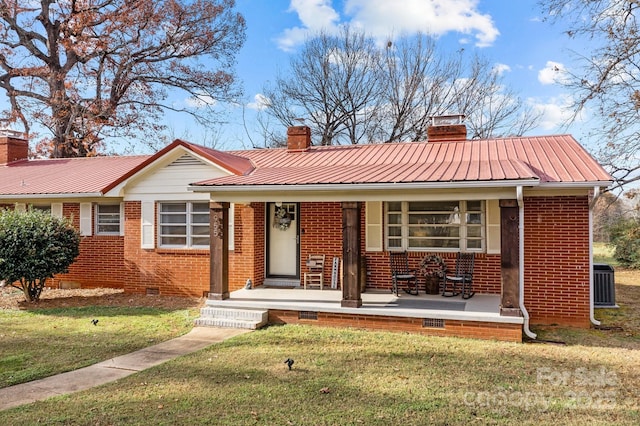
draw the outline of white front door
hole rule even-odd
[[[269,227],[268,230],[268,268],[267,275],[273,277],[298,277],[299,252],[298,245],[298,207],[296,203],[282,203],[278,206],[274,203],[268,203],[268,214],[267,223]]]

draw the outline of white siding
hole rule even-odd
[[[189,184],[200,181],[228,175],[230,174],[215,166],[206,164],[192,156],[195,161],[184,161],[185,155],[175,157],[162,166],[143,175],[126,185],[125,201],[135,200],[176,201],[193,201],[209,199],[209,193],[195,193],[187,189]]]

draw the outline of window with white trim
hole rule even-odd
[[[159,247],[180,248],[209,248],[209,202],[162,202],[159,206]]]
[[[97,204],[95,210],[95,233],[101,235],[120,235],[121,213],[121,209],[119,204]]]
[[[386,225],[386,245],[388,250],[437,251],[483,251],[485,246],[485,206],[484,201],[423,201],[389,202],[385,203]]]

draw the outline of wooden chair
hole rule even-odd
[[[474,264],[474,253],[463,253],[459,252],[456,261],[455,275],[445,275],[444,286],[442,295],[446,297],[456,296],[461,293],[463,299],[470,299],[475,293],[472,289],[472,283]],[[460,286],[460,291],[456,290]],[[449,283],[451,286],[449,289]]]
[[[325,255],[315,255],[311,254],[308,259],[306,263],[308,271],[304,273],[304,289],[307,289],[307,285],[312,286],[318,286],[321,290],[323,289],[324,275],[324,271]]]
[[[392,278],[392,292],[398,295],[398,281],[403,281],[407,283],[406,292],[413,295],[418,295],[418,289],[416,271],[415,269],[409,269],[407,252],[390,252],[390,263]]]

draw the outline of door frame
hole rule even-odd
[[[269,270],[270,266],[270,258],[271,254],[269,250],[271,233],[274,232],[273,223],[273,217],[271,217],[270,211],[271,205],[275,205],[275,202],[265,202],[265,239],[264,243],[265,257],[265,278],[299,279],[301,275],[300,264],[300,253],[301,249],[300,238],[300,203],[296,202],[282,202],[282,204],[295,204],[296,208],[296,269],[295,275],[271,274]]]

